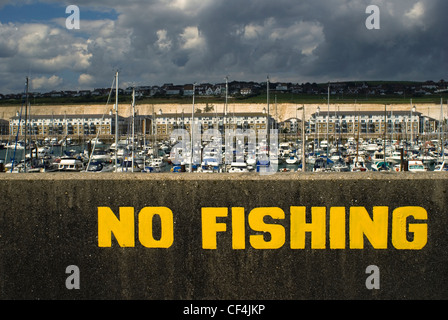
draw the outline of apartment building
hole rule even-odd
[[[248,113],[228,113],[227,115],[210,112],[211,113],[194,113],[194,121],[200,121],[202,133],[203,132],[208,129],[218,129],[223,135],[226,129],[241,129],[245,130],[252,129],[256,132],[267,129],[268,118],[266,112]],[[154,117],[154,130],[159,135],[168,136],[176,129],[184,129],[190,132],[190,126],[192,122],[192,113],[162,113],[160,110]],[[275,124],[275,119],[269,115],[269,122],[270,128],[274,128]]]
[[[70,136],[93,135],[110,135],[115,134],[115,116],[110,114],[106,115],[92,114],[62,115],[32,115],[28,117],[28,121],[25,121],[24,117],[17,114],[9,120],[9,126],[10,134],[22,136],[25,134],[25,127],[28,128],[27,134],[31,136],[51,136],[55,135]],[[119,133],[124,131],[125,120],[123,117],[119,117]]]
[[[332,135],[339,134],[357,134],[371,136],[381,136],[385,133],[389,134],[406,135],[417,135],[435,133],[438,129],[439,121],[433,118],[424,115],[420,112],[412,111],[332,111],[329,112],[319,110],[312,114],[307,125],[307,132],[317,134],[328,134]]]

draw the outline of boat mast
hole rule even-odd
[[[359,148],[360,130],[360,116],[358,112],[357,119],[358,123],[357,134],[356,154],[356,160],[354,162],[354,167],[356,168],[358,166],[359,160]]]
[[[390,115],[391,123],[391,135],[390,142],[391,140],[390,144],[392,148],[393,143],[394,127],[394,123],[395,123],[393,119],[393,110],[391,105],[391,112],[390,110],[391,116]]]
[[[445,161],[445,160],[444,143],[446,127],[445,124],[446,122],[444,118],[443,117],[443,100],[442,103],[442,113],[443,127],[445,131],[443,131],[442,142],[442,160]],[[447,101],[447,106],[448,104],[448,99]]]
[[[275,119],[278,119],[277,104],[277,95],[275,95]],[[277,128],[276,127],[277,124],[273,125],[275,124],[272,124],[272,128],[275,129],[279,129]]]
[[[226,88],[225,105],[224,115],[225,119],[224,124],[224,129],[226,125],[226,121],[228,109],[228,76],[225,77],[226,83]]]
[[[414,140],[413,125],[413,112],[412,112],[413,110],[412,99],[410,99],[410,106],[411,110],[410,123],[411,135],[410,144],[412,148]]]
[[[116,97],[115,102],[115,172],[117,172],[118,168],[118,122],[118,71],[116,71],[115,82],[116,88],[115,95]]]
[[[327,161],[326,162],[326,166],[327,168],[329,153],[329,126],[330,108],[330,81],[328,84],[327,101],[327,123],[326,127],[327,131],[327,135],[326,139],[327,139],[326,157]]]
[[[27,135],[28,125],[27,121],[28,115],[27,117],[28,101],[29,79],[30,78],[26,77],[26,91],[25,110],[25,127],[24,125],[25,132],[24,137],[25,141],[24,152],[24,165],[24,171],[26,174],[27,170],[26,162],[27,144]]]
[[[387,129],[387,106],[385,103],[384,108],[384,131],[383,146],[384,164],[386,164],[386,147]],[[359,131],[359,126],[358,129]]]
[[[302,107],[296,108],[297,129],[298,132],[298,121],[297,112],[298,110],[302,110],[301,130],[302,142],[301,158],[302,164],[302,172],[305,172],[306,170],[306,151],[305,153],[306,146],[305,137],[306,139],[305,133],[306,135],[305,128],[305,107],[303,104]]]
[[[193,161],[194,143],[194,120],[195,94],[195,89],[196,83],[194,83],[193,86],[193,94],[192,105],[192,109],[191,126],[190,124],[191,132],[191,146],[190,163],[189,173],[193,172]]]
[[[226,94],[225,99],[224,116],[223,120],[224,136],[224,143],[227,136],[226,134],[227,130],[227,125],[228,99],[228,76],[225,77],[226,83]],[[226,172],[226,162],[224,158],[223,171],[224,172]]]
[[[442,158],[444,161],[444,149],[443,132],[443,122],[444,124],[443,117],[443,98],[441,98],[441,102],[440,117],[439,134],[440,147],[440,151],[442,154]]]
[[[134,153],[135,143],[134,139],[135,127],[135,88],[133,88],[132,97],[132,172],[134,172]]]
[[[267,133],[267,141],[268,153],[270,150],[270,132],[269,128],[270,128],[269,122],[270,122],[269,116],[270,112],[269,95],[269,91],[270,87],[269,82],[269,74],[267,77],[267,119],[266,123]]]

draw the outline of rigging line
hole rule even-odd
[[[22,100],[22,104],[20,109],[19,120],[16,137],[15,140],[15,146],[12,160],[11,165],[11,174],[12,172],[14,167],[16,152],[17,151],[18,137],[20,130],[22,115],[23,106],[26,101]],[[25,157],[24,162],[26,166],[26,153],[25,151]],[[24,91],[26,94],[26,87]],[[25,142],[25,145],[26,146],[26,140]],[[26,126],[25,129],[26,131]],[[25,149],[26,152],[26,147]]]
[[[88,171],[91,161],[93,154],[95,150],[97,141],[98,141],[99,133],[101,130],[101,126],[102,126],[105,115],[106,111],[107,113],[107,108],[109,104],[111,97],[113,88],[115,81],[115,77],[114,77],[112,82],[110,90],[106,104],[105,113],[104,111],[100,122],[100,130],[97,130],[96,138],[95,138],[93,147],[91,152],[89,155],[89,160],[86,169],[86,171]]]

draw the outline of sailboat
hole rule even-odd
[[[102,171],[106,172],[112,171],[111,169],[112,165],[107,164],[111,161],[111,157],[107,153],[102,150],[98,151],[96,148],[97,144],[103,144],[99,139],[99,134],[101,130],[98,130],[95,138],[91,139],[90,143],[93,143],[92,149],[86,166],[85,167],[85,172],[95,172]],[[117,168],[118,146],[117,139],[114,148],[115,150],[115,171]],[[106,105],[106,110],[108,110],[108,105],[110,101],[112,90],[113,82],[111,88]],[[117,93],[118,95],[118,84],[116,84],[116,98],[118,102]],[[115,126],[116,134],[118,131],[118,121],[117,120]],[[101,125],[104,120],[105,114],[104,112],[100,124]],[[114,81],[118,81],[118,71],[114,80]],[[118,113],[118,110],[116,106],[116,113]],[[93,168],[89,167],[93,164]],[[117,133],[116,135],[116,140],[117,138]]]
[[[368,170],[365,164],[365,160],[364,157],[358,155],[353,159],[353,163],[351,166],[351,171],[354,172],[363,172],[368,171]]]
[[[436,172],[440,172],[444,171],[444,172],[448,171],[448,161],[444,161],[440,163],[435,166],[434,171]]]
[[[288,158],[285,159],[285,162],[288,164],[297,164],[299,162],[299,158],[297,157],[295,153],[291,153]]]
[[[27,116],[28,100],[29,80],[26,76],[25,103],[25,138],[23,144],[23,148],[21,143],[19,143],[18,138],[20,132],[20,128],[22,112],[23,105],[22,105],[19,118],[19,122],[16,136],[15,140],[15,144],[13,148],[14,149],[12,161],[6,165],[6,168],[10,169],[9,173],[18,172],[26,172],[27,166],[26,160],[27,130]],[[14,170],[16,165],[16,153],[18,149],[24,150],[24,157],[23,164],[19,164],[19,167]]]

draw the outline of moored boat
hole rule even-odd
[[[85,167],[83,162],[79,159],[70,157],[62,157],[59,162],[58,165],[58,171],[63,171],[78,172],[83,171]]]
[[[422,161],[418,160],[412,160],[408,161],[408,171],[413,172],[423,172],[427,171],[427,169],[424,165]]]

